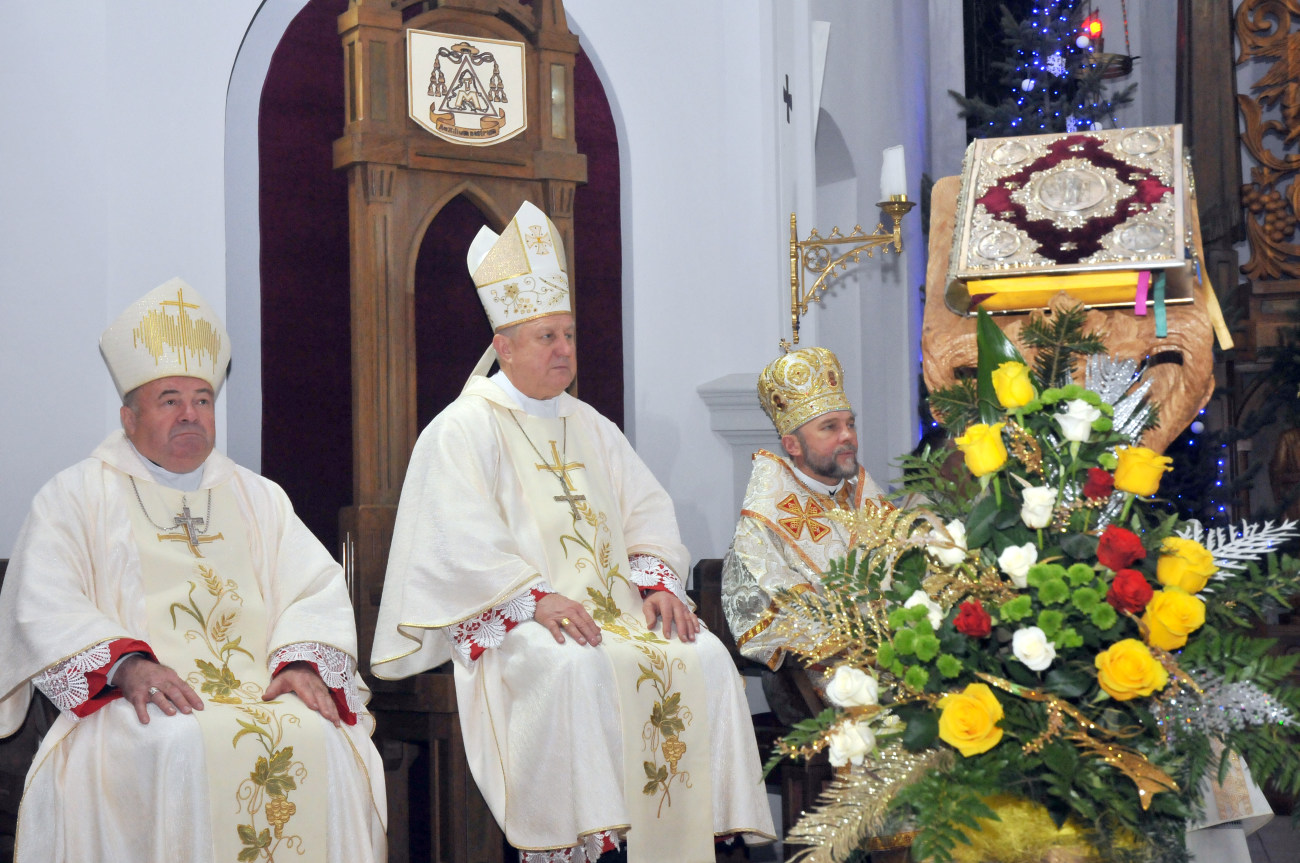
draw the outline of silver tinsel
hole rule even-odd
[[[1290,711],[1257,685],[1250,682],[1225,683],[1220,676],[1204,672],[1196,672],[1191,675],[1202,688],[1202,694],[1181,686],[1159,701],[1163,708],[1156,711],[1157,721],[1163,729],[1167,741],[1173,742],[1176,738],[1190,734],[1207,734],[1220,737],[1230,732],[1252,726],[1271,724],[1293,727],[1297,724]],[[1172,680],[1170,686],[1178,686]]]

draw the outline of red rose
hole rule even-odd
[[[969,600],[959,605],[959,613],[954,619],[954,626],[957,631],[970,637],[981,638],[988,636],[991,630],[991,617],[983,608],[979,600]]]
[[[1089,468],[1086,482],[1083,489],[1084,498],[1093,499],[1107,498],[1112,494],[1114,487],[1113,475],[1101,468]]]
[[[1141,572],[1131,569],[1121,569],[1117,573],[1105,597],[1106,601],[1118,611],[1139,614],[1143,612],[1153,595],[1153,588]]]
[[[1143,547],[1140,538],[1129,530],[1110,524],[1100,537],[1097,555],[1099,562],[1116,572],[1129,567],[1135,562],[1146,557],[1146,551]]]

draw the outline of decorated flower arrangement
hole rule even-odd
[[[1087,850],[1081,860],[1185,861],[1184,833],[1198,818],[1204,784],[1226,770],[1234,753],[1245,759],[1255,780],[1300,793],[1300,753],[1292,737],[1300,693],[1287,679],[1297,658],[1269,655],[1270,642],[1250,635],[1256,620],[1300,592],[1300,562],[1275,550],[1298,532],[1291,522],[1209,530],[1161,512],[1154,502],[1171,460],[1135,444],[1156,418],[1136,364],[1107,360],[1100,341],[1084,334],[1084,312],[1077,309],[1034,320],[1023,331],[1036,356],[1032,368],[986,315],[980,315],[978,378],[931,397],[956,445],[903,460],[906,491],[923,495],[923,505],[898,508],[879,500],[837,515],[853,532],[856,550],[824,576],[825,593],[782,594],[792,653],[827,668],[828,710],[794,727],[773,757],[812,757],[825,749],[841,773],[787,840],[807,844],[806,860],[844,860],[869,838],[914,829],[913,859],[943,861],[963,858],[971,839],[1030,823],[1019,807],[1047,813],[1039,835],[1014,839],[1026,861],[1067,840]],[[1069,383],[1076,360],[1088,355],[1086,385]]]

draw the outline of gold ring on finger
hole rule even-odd
[[[566,617],[562,618],[560,622],[562,626],[569,626],[572,622]]]

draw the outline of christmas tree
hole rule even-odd
[[[1093,41],[1081,28],[1082,19],[1078,0],[1041,0],[1030,5],[1028,14],[1018,20],[1006,6],[1001,7],[1004,58],[990,65],[999,73],[1003,98],[995,103],[949,91],[961,106],[960,116],[968,121],[968,134],[976,138],[1083,131],[1115,125],[1115,109],[1131,100],[1135,83],[1107,97],[1103,78],[1118,71],[1127,57],[1099,54]]]

